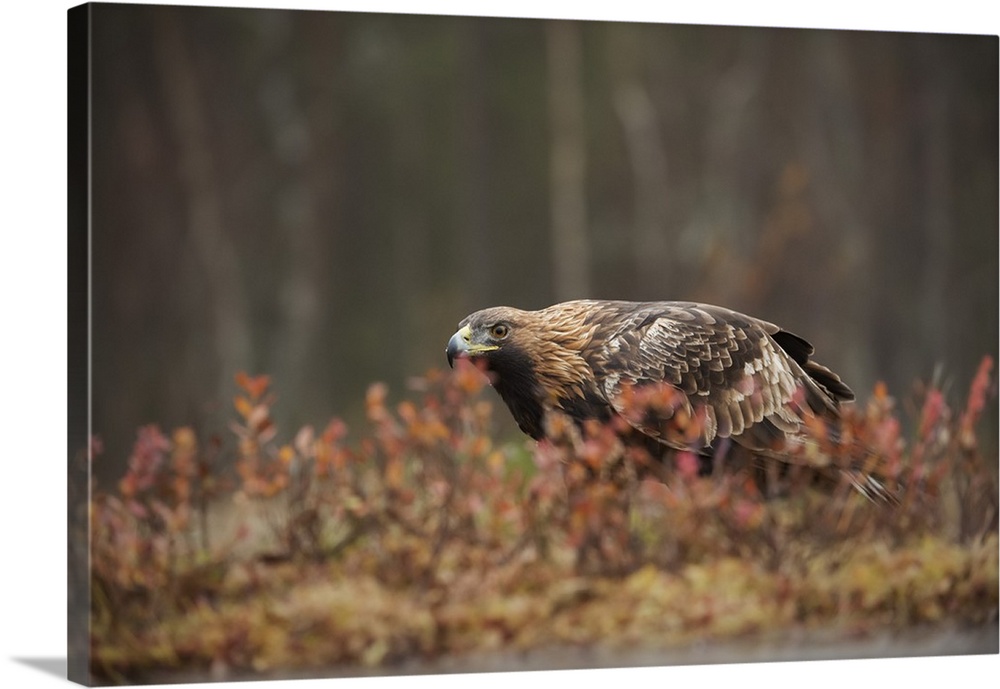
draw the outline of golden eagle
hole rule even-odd
[[[808,341],[769,322],[717,306],[677,301],[644,302],[575,300],[531,312],[508,307],[486,308],[464,318],[446,346],[449,365],[457,358],[469,357],[481,363],[521,430],[536,440],[544,438],[548,413],[561,412],[579,423],[592,418],[604,422],[622,414],[646,444],[711,453],[714,443],[728,438],[756,455],[788,461],[788,453],[809,440],[817,419],[836,435],[840,404],[855,399],[852,391],[834,372],[811,359],[814,349]],[[624,408],[628,390],[665,383],[677,391],[679,402],[661,415],[670,417],[678,408],[701,421],[695,441],[667,431],[669,418],[637,418]],[[851,469],[843,472],[860,491],[870,497],[888,499],[881,482],[869,473]]]

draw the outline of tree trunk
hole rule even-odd
[[[579,24],[571,21],[551,21],[546,23],[547,31],[549,105],[551,138],[550,183],[554,292],[558,301],[589,296],[589,242],[587,237],[585,183],[586,161],[583,93],[581,79],[581,41]]]
[[[187,203],[187,230],[185,234],[203,271],[209,290],[205,300],[212,324],[211,335],[218,378],[212,395],[218,400],[227,399],[232,387],[232,377],[235,370],[250,367],[251,340],[247,323],[247,305],[240,279],[240,268],[234,245],[226,234],[212,154],[212,143],[199,92],[196,71],[184,42],[184,36],[174,13],[163,13],[154,30],[154,52],[166,93],[164,99],[170,110],[166,116],[172,127],[177,150],[180,190]],[[189,347],[189,356],[201,356],[196,347]]]

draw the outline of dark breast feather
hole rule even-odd
[[[492,367],[497,375],[493,386],[510,411],[520,430],[535,440],[540,440],[544,435],[543,417],[544,413],[542,402],[544,396],[534,371],[534,364],[524,352],[516,348],[506,348],[498,351],[493,360]]]

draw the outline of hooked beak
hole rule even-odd
[[[477,344],[472,342],[472,332],[470,327],[466,325],[456,332],[450,339],[447,346],[446,351],[449,367],[453,367],[455,358],[466,358],[498,349],[497,345],[489,345]]]
[[[468,347],[471,333],[467,325],[454,334],[449,341],[446,349],[446,353],[449,367],[453,368],[454,364],[454,359],[468,356]]]

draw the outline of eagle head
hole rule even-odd
[[[488,369],[493,369],[496,363],[518,347],[518,337],[521,319],[517,317],[519,310],[506,307],[496,307],[476,312],[468,316],[460,322],[460,328],[449,340],[446,351],[449,366],[454,366],[454,360],[458,358],[468,358],[482,361]]]
[[[607,412],[582,409],[581,405],[596,401],[593,373],[583,357],[583,351],[589,342],[590,329],[581,323],[579,313],[552,308],[536,311],[526,311],[504,306],[488,308],[471,314],[459,322],[459,330],[450,338],[446,350],[449,365],[453,366],[455,359],[466,358],[478,364],[509,408],[521,429],[536,439],[542,436],[542,418],[546,410],[554,408],[567,412],[572,408],[587,416],[605,417]]]

